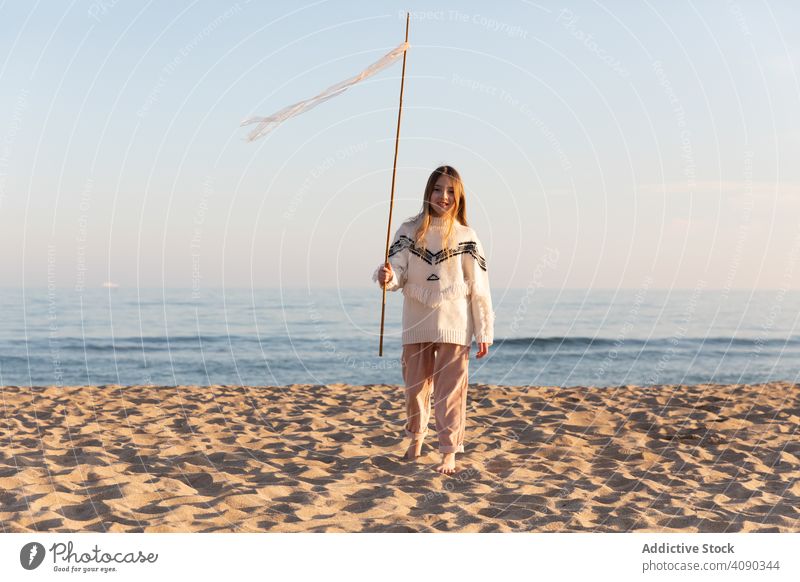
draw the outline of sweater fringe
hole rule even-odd
[[[414,283],[406,283],[402,291],[405,296],[410,297],[434,309],[443,302],[464,297],[469,295],[471,291],[471,286],[463,282],[457,282],[442,290],[437,291],[431,288]]]

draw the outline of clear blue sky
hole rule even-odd
[[[613,2],[143,2],[100,0],[92,2],[6,2],[0,5],[0,274],[2,285],[44,285],[97,287],[109,279],[123,286],[370,286],[369,275],[383,257],[401,66],[397,64],[314,109],[288,121],[263,140],[248,144],[238,122],[250,115],[268,115],[356,73],[403,41],[405,9],[412,13],[393,229],[419,208],[426,176],[440,163],[457,166],[466,182],[470,220],[488,251],[493,289],[536,286],[555,287],[800,288],[800,44],[796,32],[800,7],[795,1]]]

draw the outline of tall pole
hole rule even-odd
[[[396,170],[399,146],[400,126],[402,109],[404,82],[406,64],[407,48],[403,53],[403,61],[398,114],[397,122],[395,148],[393,166],[390,201],[386,240],[385,253],[385,261],[384,265],[387,269],[389,265],[388,255],[391,237],[392,214],[396,177]],[[379,356],[383,356],[383,337],[385,316],[386,298],[386,283],[382,284],[382,303],[380,333]],[[409,25],[409,21],[410,13],[407,11],[405,38],[405,42],[408,43]]]

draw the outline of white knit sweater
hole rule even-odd
[[[476,342],[493,343],[494,320],[486,260],[481,243],[473,229],[455,221],[447,250],[442,243],[447,226],[444,218],[432,217],[431,225],[425,236],[424,245],[427,249],[442,249],[437,252],[418,247],[414,239],[418,222],[413,219],[405,222],[398,228],[389,251],[389,259],[394,276],[385,287],[390,291],[401,289],[404,295],[402,344],[436,342],[471,345],[473,334]],[[382,264],[373,271],[372,279],[381,286],[377,276]]]

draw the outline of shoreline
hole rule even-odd
[[[456,455],[458,473],[450,477],[434,472],[438,460],[433,419],[422,457],[415,462],[403,461],[403,386],[379,384],[294,384],[283,386],[0,386],[4,409],[0,455],[0,519],[6,532],[153,531],[189,532],[332,531],[744,532],[749,531],[800,532],[800,441],[800,384],[773,382],[761,384],[573,387],[470,384],[464,454]]]

